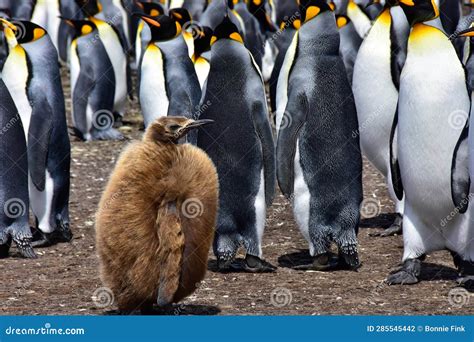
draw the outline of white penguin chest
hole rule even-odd
[[[453,208],[451,196],[451,168],[454,149],[467,120],[470,104],[463,68],[450,41],[442,32],[435,28],[425,25],[416,25],[410,36],[407,59],[401,77],[399,102],[398,147],[403,183],[408,201],[422,209],[428,218],[433,213],[440,214]]]
[[[11,95],[20,116],[24,130],[27,143],[28,141],[28,134],[32,112],[32,108],[27,95],[27,84],[29,72],[26,60],[26,51],[21,47],[16,45],[10,52],[2,71],[2,78]]]
[[[127,78],[126,74],[127,66],[127,61],[119,38],[113,28],[108,24],[102,21],[96,20],[95,21],[99,32],[100,38],[105,48],[113,67],[114,71],[116,85],[115,86],[116,91],[115,94],[115,102],[117,102],[125,97],[127,92]]]
[[[278,80],[277,89],[276,108],[277,106],[276,115],[276,129],[278,134],[283,120],[284,115],[288,101],[288,84],[290,73],[291,68],[294,62],[298,41],[298,33],[295,33],[292,42],[288,48],[285,56],[283,64],[281,68]]]
[[[208,76],[210,69],[210,64],[205,58],[201,57],[199,57],[194,64],[196,72],[202,90],[202,88],[203,88]]]
[[[398,91],[393,83],[391,65],[391,49],[390,30],[392,21],[388,8],[379,17],[361,46],[354,66],[353,83],[353,89],[359,124],[359,131],[362,151],[374,165],[380,171],[386,176],[388,171],[389,137],[398,100]]]
[[[144,54],[142,63],[141,72],[140,95],[140,101],[145,121],[145,126],[147,126],[155,119],[162,116],[166,116],[168,112],[169,102],[166,90],[166,84],[164,60],[161,50],[155,44],[150,44]]]

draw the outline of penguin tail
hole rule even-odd
[[[160,246],[158,252],[158,257],[160,261],[160,282],[158,292],[157,302],[158,306],[165,306],[171,304],[179,286],[183,253],[185,244],[184,236],[181,225],[181,222],[175,202],[168,202],[168,203],[160,208],[158,212],[156,224]]]

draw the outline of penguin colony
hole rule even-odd
[[[424,255],[442,249],[450,250],[463,283],[474,280],[474,230],[471,179],[474,175],[474,145],[471,118],[474,84],[474,28],[458,0],[333,0],[207,0],[173,1],[95,0],[1,1],[0,90],[2,172],[1,195],[0,257],[7,257],[13,241],[24,258],[36,257],[33,247],[71,240],[68,209],[70,148],[63,93],[59,72],[61,66],[70,70],[73,133],[83,141],[125,139],[119,130],[130,97],[138,96],[146,130],[143,141],[131,145],[123,152],[103,196],[97,216],[97,243],[103,281],[114,290],[122,310],[170,304],[188,296],[204,276],[211,244],[221,271],[273,272],[276,268],[264,260],[262,249],[266,212],[273,200],[277,186],[290,202],[300,231],[308,243],[313,262],[298,269],[330,270],[341,269],[357,270],[360,266],[357,237],[362,199],[362,154],[384,175],[397,214],[391,227],[379,235],[404,234],[403,267],[386,278],[389,284],[417,284]],[[196,198],[204,211],[197,219],[182,215],[185,202]],[[247,252],[244,260],[237,262],[236,256],[241,247]],[[131,69],[138,73],[138,84],[132,88]],[[29,226],[30,207],[36,224]],[[116,192],[128,200],[114,201]]]

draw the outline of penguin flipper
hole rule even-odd
[[[451,189],[452,197],[455,207],[458,208],[460,213],[465,213],[468,207],[469,203],[470,180],[468,163],[469,157],[468,134],[469,129],[468,124],[466,124],[456,145],[453,156],[451,172]]]
[[[181,226],[181,221],[176,206],[176,202],[169,202],[158,211],[155,227],[158,232],[158,236],[160,245],[158,251],[158,260],[160,260],[160,282],[158,290],[157,303],[160,306],[165,306],[173,302],[175,294],[178,290],[181,272],[182,260],[184,249],[184,237]]]
[[[401,176],[400,168],[398,158],[398,149],[397,145],[398,135],[397,129],[398,125],[398,103],[397,106],[396,113],[395,113],[390,136],[390,170],[392,179],[392,183],[394,191],[398,199],[401,200],[403,199],[403,191],[404,193],[403,186]]]
[[[47,160],[49,143],[53,124],[52,111],[50,106],[46,98],[42,98],[35,102],[32,109],[32,122],[29,128],[28,137],[28,166],[31,179],[36,188],[40,191],[44,191],[45,187],[45,183]]]
[[[263,159],[265,190],[265,195],[266,205],[269,207],[272,203],[275,195],[276,177],[275,148],[270,124],[268,120],[268,114],[263,102],[256,102],[253,106],[253,113],[252,117],[254,125],[262,147]]]
[[[280,126],[280,129],[278,133],[276,154],[277,158],[277,177],[280,188],[284,195],[289,198],[293,195],[294,187],[294,162],[298,137],[301,129],[305,123],[309,112],[309,103],[305,93],[299,93],[295,100],[289,99],[288,104],[284,115],[291,115],[291,118],[284,118],[281,120],[287,122],[287,126]]]

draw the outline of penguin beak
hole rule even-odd
[[[206,119],[204,119],[202,120],[191,121],[185,128],[187,132],[188,131],[210,124],[214,122],[214,120]]]
[[[460,37],[474,37],[474,27],[472,27],[454,34],[450,37],[450,39],[451,41]]]

